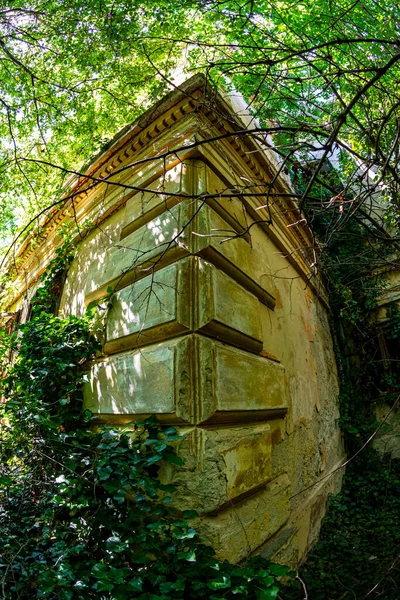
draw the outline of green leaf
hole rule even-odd
[[[143,579],[140,577],[135,577],[128,582],[128,586],[134,590],[135,591],[142,591],[143,587]]]
[[[88,305],[86,309],[86,313],[89,314],[98,306],[98,302],[96,299],[95,301],[91,301]]]
[[[174,427],[170,427],[168,428],[163,430],[163,434],[167,436],[171,435],[175,436],[178,432],[177,431]]]
[[[0,486],[4,486],[6,487],[10,486],[13,482],[13,481],[14,480],[7,476],[0,476]]]
[[[283,576],[287,575],[290,569],[286,566],[277,564],[270,564],[268,568],[270,573],[274,576],[276,577]]]
[[[98,591],[110,591],[114,589],[114,585],[112,582],[102,581],[98,581],[96,585],[97,592]]]
[[[177,591],[184,591],[185,589],[185,584],[183,580],[182,579],[178,580],[174,582],[164,582],[160,584],[160,591],[164,594],[169,594],[170,592]]]
[[[180,466],[184,465],[184,463],[183,459],[174,453],[170,452],[167,452],[163,454],[162,458],[167,461],[175,465]]]
[[[198,512],[194,510],[184,510],[182,514],[183,514],[184,519],[192,519],[197,517],[198,516]]]
[[[276,600],[277,597],[279,592],[279,588],[275,586],[275,587],[270,588],[263,590],[258,591],[257,594],[257,600]]]
[[[146,460],[146,464],[149,466],[158,462],[163,458],[161,454],[156,454],[151,457],[147,459]]]
[[[231,580],[229,576],[230,575],[221,575],[221,577],[212,581],[207,584],[209,588],[213,590],[226,589],[231,587]]]
[[[109,570],[108,566],[103,563],[98,563],[92,568],[91,572],[93,576],[97,579],[106,579],[108,574]]]
[[[113,469],[112,467],[108,465],[109,466],[102,467],[96,470],[100,481],[103,481],[109,479],[110,475],[113,473]]]

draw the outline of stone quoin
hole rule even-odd
[[[90,301],[106,299],[113,289],[104,327],[103,354],[95,359],[84,391],[85,405],[105,423],[124,424],[154,413],[163,424],[173,424],[181,434],[177,452],[185,461],[184,467],[163,466],[161,478],[177,484],[176,505],[199,512],[195,525],[205,542],[213,544],[218,556],[236,562],[254,553],[295,565],[316,541],[328,494],[339,491],[342,472],[323,478],[343,462],[344,452],[338,423],[338,379],[328,316],[327,298],[322,279],[314,271],[315,239],[298,212],[290,182],[268,136],[255,131],[256,125],[238,94],[216,93],[202,76],[194,76],[121,131],[80,175],[70,177],[65,196],[75,195],[44,217],[39,236],[34,232],[14,253],[15,279],[6,314],[17,313],[26,320],[40,276],[62,243],[60,225],[75,222],[79,227],[77,252],[63,283],[58,313],[82,316]]]

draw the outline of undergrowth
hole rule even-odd
[[[1,336],[2,366],[0,418],[0,526],[2,541],[0,553],[0,592],[5,600],[41,598],[64,600],[127,600],[135,598],[141,600],[245,598],[275,600],[280,588],[277,577],[288,574],[289,568],[255,558],[240,567],[217,560],[212,549],[202,544],[189,522],[193,512],[177,512],[173,506],[174,485],[163,485],[157,477],[162,460],[181,465],[183,460],[175,454],[174,443],[178,436],[174,428],[160,428],[153,419],[131,424],[124,429],[98,425],[90,412],[83,409],[83,387],[87,379],[86,368],[99,347],[93,333],[93,307],[82,320],[72,316],[63,319],[53,315],[52,281],[68,265],[71,255],[63,249],[49,267],[33,306],[31,320],[9,336],[3,332]]]
[[[318,543],[310,553],[306,562],[300,570],[300,575],[305,584],[309,600],[362,600],[367,599],[397,600],[400,596],[400,461],[381,458],[374,450],[367,449],[348,465],[341,493],[330,498],[327,515],[324,520]],[[303,600],[304,595],[297,591],[286,590],[284,596],[285,600]]]
[[[349,221],[347,226],[333,236],[323,255],[324,265],[328,280],[336,356],[340,381],[340,426],[344,436],[347,457],[351,459],[346,469],[341,492],[329,499],[327,515],[323,521],[319,540],[300,570],[300,576],[305,584],[309,600],[359,600],[379,598],[383,600],[398,600],[400,596],[400,461],[378,454],[370,440],[377,429],[387,427],[377,420],[377,408],[382,405],[398,409],[400,392],[400,371],[397,353],[400,334],[400,311],[395,302],[388,306],[386,323],[376,325],[375,318],[379,297],[386,287],[385,274],[381,267],[374,270],[374,264],[380,265],[390,252],[390,246],[369,243],[361,226]],[[384,342],[389,350],[387,359],[383,360],[378,343],[378,335],[384,335]],[[304,600],[303,592],[286,590],[285,599]]]
[[[301,575],[306,584],[309,596],[311,600],[380,598],[387,600],[397,600],[400,596],[400,461],[383,460],[373,451],[367,450],[348,466],[342,492],[330,500],[327,517],[322,528],[319,543],[310,555]]]

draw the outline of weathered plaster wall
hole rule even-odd
[[[238,561],[255,552],[295,564],[316,539],[328,492],[339,490],[341,473],[316,483],[341,462],[343,451],[338,425],[337,376],[323,286],[317,277],[309,278],[311,235],[298,219],[290,200],[291,192],[286,179],[277,175],[278,162],[262,152],[260,146],[246,146],[241,138],[227,137],[192,151],[191,143],[217,134],[222,127],[243,129],[228,103],[211,110],[206,101],[193,102],[196,91],[191,90],[191,99],[176,97],[132,129],[139,138],[127,135],[90,172],[99,176],[116,171],[125,188],[102,184],[78,198],[73,211],[78,222],[91,221],[90,233],[83,235],[66,281],[60,307],[61,313],[82,315],[90,301],[105,299],[112,288],[112,304],[104,324],[104,355],[93,363],[90,381],[85,390],[85,405],[107,422],[126,423],[139,416],[155,413],[162,422],[175,424],[183,435],[178,448],[186,463],[182,469],[166,465],[161,476],[178,484],[176,503],[185,508],[194,508],[200,513],[196,523],[205,540],[213,544],[219,556]],[[54,228],[39,252],[27,253],[25,268],[33,280],[43,269],[58,238]],[[162,161],[148,159],[168,148],[184,144],[189,149]]]
[[[257,550],[271,556],[279,549],[281,559],[296,562],[316,538],[328,491],[338,489],[338,476],[296,495],[338,465],[343,453],[337,421],[337,375],[326,309],[258,224],[251,228],[248,237],[224,241],[233,227],[248,227],[252,222],[239,200],[226,202],[217,211],[189,199],[145,223],[142,215],[158,201],[151,194],[137,195],[82,243],[68,276],[63,297],[62,311],[82,314],[86,305],[111,283],[125,286],[114,295],[107,319],[105,351],[111,354],[93,367],[91,390],[86,392],[87,407],[109,418],[128,421],[136,414],[156,413],[165,421],[180,425],[183,436],[179,451],[186,461],[184,469],[165,470],[164,476],[179,485],[176,500],[181,506],[194,508],[200,513],[199,528],[221,556],[236,561]],[[182,190],[182,174],[198,186],[199,175],[207,179],[207,189],[221,190],[227,186],[199,161],[186,161],[186,165],[171,172],[166,191]],[[163,245],[177,235],[198,209],[198,214],[172,247]],[[130,232],[138,215],[144,224]],[[140,267],[150,257],[156,268]],[[224,210],[230,215],[229,224],[220,217]]]

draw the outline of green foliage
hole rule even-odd
[[[166,92],[166,81],[155,73],[155,68],[161,68],[166,78],[181,54],[181,47],[174,48],[151,39],[151,36],[167,36],[173,31],[177,37],[188,33],[185,16],[193,3],[185,1],[172,10],[169,2],[127,2],[104,0],[68,0],[64,2],[33,0],[29,3],[3,0],[0,18],[0,125],[2,178],[0,188],[0,232],[7,234],[59,197],[67,175],[65,170],[81,167],[97,152],[101,150],[119,129],[131,122]],[[194,29],[198,20],[193,15],[189,26]]]
[[[250,100],[251,109],[266,127],[275,126],[276,150],[286,158],[288,170],[306,163],[302,174],[305,192],[317,164],[310,152],[326,144],[329,152],[337,141],[342,150],[334,176],[320,172],[321,181],[313,180],[306,204],[319,198],[324,190],[330,199],[346,188],[345,214],[355,196],[360,206],[373,188],[360,176],[360,162],[376,168],[385,185],[385,206],[391,204],[386,220],[395,225],[398,221],[398,199],[396,189],[398,99],[399,95],[398,22],[400,18],[398,2],[378,4],[372,0],[361,0],[351,5],[345,0],[328,3],[324,0],[303,1],[298,7],[291,0],[250,2],[203,0],[158,1],[90,0],[49,1],[31,0],[28,7],[23,1],[3,0],[0,22],[0,138],[0,160],[2,167],[0,229],[4,236],[53,200],[59,200],[67,169],[82,168],[94,153],[101,150],[118,130],[129,123],[176,84],[176,68],[184,64],[188,74],[202,72],[217,85],[232,84]],[[323,212],[335,213],[335,206]]]
[[[54,290],[54,283],[58,281],[66,272],[73,258],[75,249],[72,240],[73,235],[71,231],[67,229],[61,232],[64,239],[63,243],[55,252],[55,256],[48,264],[41,278],[41,283],[36,292],[35,296],[32,300],[32,316],[37,315],[41,316],[42,311],[45,315],[47,312],[54,313],[56,309],[57,297],[62,289]]]
[[[332,306],[341,383],[341,425],[349,454],[358,449],[375,428],[375,397],[388,399],[399,387],[398,370],[380,366],[373,346],[376,333],[367,316],[384,284],[370,275],[389,260],[393,247],[382,226],[395,228],[399,221],[398,166],[399,44],[398,40],[399,4],[362,0],[357,2],[316,0],[295,4],[290,0],[277,2],[195,1],[126,2],[119,0],[70,0],[64,2],[33,0],[27,3],[4,1],[0,17],[0,160],[2,166],[0,228],[4,243],[19,225],[60,198],[67,170],[79,168],[117,132],[174,85],[173,70],[186,54],[189,73],[203,71],[216,85],[231,83],[250,100],[251,108],[266,128],[273,127],[275,148],[290,171],[308,221],[318,234],[324,251],[318,265],[327,277]],[[198,593],[219,595],[257,593],[258,574],[244,590],[229,566],[216,567],[198,558],[204,552],[196,549],[196,563],[189,561],[196,535],[174,554],[163,550],[165,530],[149,529],[155,515],[161,522],[176,518],[161,497],[166,491],[156,487],[154,497],[144,494],[151,512],[140,512],[141,503],[126,498],[136,479],[119,464],[116,456],[150,435],[145,424],[129,433],[97,430],[81,421],[82,364],[97,350],[88,319],[56,319],[50,287],[44,286],[35,299],[32,321],[10,340],[3,338],[4,352],[19,351],[17,361],[5,373],[3,394],[9,398],[3,409],[3,496],[10,499],[3,512],[5,548],[2,578],[9,594],[38,594],[40,573],[47,573],[50,597],[85,597],[114,594],[132,578],[132,588],[124,596],[146,594],[158,584],[158,595],[182,595]],[[148,540],[159,539],[160,554],[174,570],[159,574],[150,550],[147,562],[136,567],[113,548],[103,551],[109,537],[124,539],[125,529],[107,529],[108,522],[145,532]],[[167,448],[157,451],[156,443],[140,468],[143,481],[153,481],[160,459],[178,460],[168,448],[169,434],[158,433],[156,439]],[[80,591],[65,577],[51,587],[64,562],[75,575],[80,567],[89,578]],[[345,490],[340,498],[361,528],[367,529],[373,516],[362,503],[358,514],[348,509],[353,496]],[[358,573],[370,570],[361,546],[347,565]],[[332,522],[358,548],[350,520],[336,518],[334,508]],[[115,480],[106,467],[115,468],[125,483],[111,491],[106,488]],[[86,559],[90,568],[81,567],[85,551],[102,547],[100,557]],[[392,341],[398,339],[399,320],[394,311],[390,318]],[[323,151],[329,157],[341,148],[334,167],[318,160]],[[6,521],[12,507],[22,525],[17,529]],[[52,558],[54,544],[65,532],[66,545]],[[62,475],[67,477],[71,508],[63,494]],[[368,490],[372,483],[357,472],[358,485]],[[367,166],[376,169],[376,179],[365,177]],[[105,456],[110,462],[102,465],[101,477],[96,469]],[[267,586],[266,597],[276,595],[275,588]],[[67,447],[78,456],[69,463]],[[196,581],[205,586],[200,591],[191,589]],[[146,578],[155,572],[161,583]],[[182,563],[192,579],[182,576]],[[9,590],[17,585],[26,586],[24,591]],[[330,571],[320,562],[321,573]],[[378,477],[381,471],[370,463]]]
[[[308,557],[299,573],[306,586],[309,598],[313,600],[363,600],[367,597],[398,600],[400,587],[399,540],[400,522],[400,461],[380,456],[369,444],[362,448],[380,425],[376,415],[376,407],[382,403],[391,404],[398,399],[400,391],[400,370],[395,347],[388,346],[389,354],[386,364],[382,359],[378,343],[378,335],[382,334],[381,326],[375,322],[374,312],[378,307],[377,300],[386,287],[385,274],[373,273],[373,265],[379,265],[382,257],[386,258],[389,250],[385,244],[373,243],[363,235],[362,227],[350,221],[344,228],[332,235],[323,257],[330,295],[332,314],[332,327],[336,340],[336,355],[340,377],[340,425],[349,459],[360,452],[347,466],[342,491],[330,499],[327,514],[323,522],[319,541]],[[396,342],[400,334],[400,312],[397,303],[388,306],[384,331],[385,343]],[[299,592],[286,590],[285,599],[304,600]],[[324,222],[317,224],[324,231]]]
[[[301,576],[307,587],[309,598],[313,600],[340,600],[350,598],[357,600],[368,598],[383,598],[387,600],[395,600],[399,599],[400,579],[400,566],[398,556],[400,521],[400,461],[384,461],[372,451],[367,450],[348,466],[342,492],[330,499],[327,516],[324,521],[319,542],[309,556],[307,562],[301,571]],[[285,600],[304,597],[286,590]]]
[[[397,302],[392,302],[387,307],[386,316],[387,320],[385,328],[385,336],[391,355],[381,366],[381,378],[382,386],[391,392],[391,398],[386,398],[386,403],[390,403],[391,400],[396,401],[400,391],[400,369],[397,364],[400,358],[399,346],[400,334],[400,308]]]
[[[190,511],[179,513],[171,504],[175,486],[161,483],[157,476],[162,461],[182,466],[183,460],[175,453],[174,443],[178,436],[174,428],[161,429],[152,418],[123,428],[101,427],[87,410],[82,409],[82,388],[87,379],[84,370],[99,347],[92,333],[92,317],[62,319],[45,310],[45,299],[51,303],[52,274],[57,273],[68,264],[68,254],[60,253],[45,276],[40,301],[34,307],[31,321],[23,325],[10,337],[3,332],[1,338],[3,376],[0,385],[4,401],[0,406],[0,526],[2,534],[0,557],[0,588],[4,599],[45,598],[61,600],[112,599],[166,600],[170,598],[251,598],[261,600],[275,600],[279,591],[278,577],[288,575],[288,568],[255,558],[240,567],[216,560],[212,548],[202,545],[188,520],[194,516]],[[11,351],[16,355],[13,364],[7,363]]]

